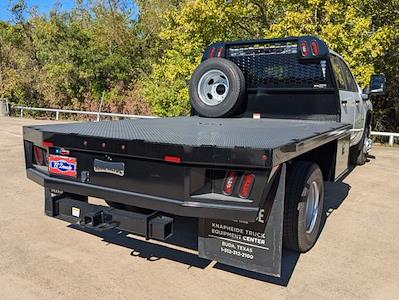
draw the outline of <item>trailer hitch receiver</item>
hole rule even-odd
[[[83,201],[72,199],[66,194],[61,194],[53,197],[50,193],[45,193],[46,209],[46,214],[51,216],[71,222],[83,227],[94,230],[102,231],[115,228],[135,234],[143,236],[149,239],[165,240],[173,235],[173,226],[174,218],[163,215],[156,211],[132,211],[124,210],[93,204]]]

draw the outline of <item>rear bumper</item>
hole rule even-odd
[[[33,181],[47,188],[54,189],[76,194],[95,197],[129,205],[160,211],[176,215],[192,217],[232,220],[239,220],[253,222],[255,221],[259,211],[259,207],[252,207],[236,205],[226,205],[218,203],[213,203],[197,201],[183,201],[162,197],[126,191],[83,183],[70,181],[59,178],[51,177],[33,168],[27,168],[27,177]]]

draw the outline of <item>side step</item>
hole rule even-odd
[[[53,196],[46,188],[45,203],[45,211],[47,215],[88,228],[101,231],[115,228],[146,237],[148,239],[166,240],[173,235],[173,218],[163,215],[156,211],[135,212],[112,208],[107,206],[97,205],[63,196],[63,194]]]

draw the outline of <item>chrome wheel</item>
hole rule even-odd
[[[319,188],[317,184],[314,180],[310,186],[306,203],[306,232],[308,233],[312,232],[315,226],[318,215],[319,202],[320,198],[320,193]]]
[[[199,81],[198,88],[198,94],[201,101],[208,105],[213,106],[220,104],[227,97],[229,90],[229,81],[226,75],[222,71],[214,69],[209,71],[202,75]]]

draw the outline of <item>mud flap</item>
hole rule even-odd
[[[198,248],[200,257],[216,261],[228,265],[264,274],[280,277],[281,273],[282,247],[283,221],[285,190],[286,166],[287,165],[283,164],[275,197],[266,224],[263,219],[265,210],[261,208],[257,222],[252,223],[237,221],[228,221],[209,219],[199,219],[199,225]]]

